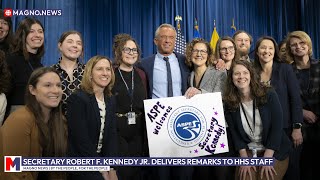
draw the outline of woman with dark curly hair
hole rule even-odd
[[[190,98],[196,94],[216,92],[221,92],[223,84],[226,78],[226,71],[218,71],[214,66],[214,60],[215,60],[213,51],[208,42],[201,38],[195,38],[187,45],[186,52],[186,64],[193,70],[190,75],[188,80],[189,86],[185,94],[186,97]]]
[[[5,56],[4,52],[0,51],[0,126],[2,125],[4,117],[6,110],[7,102],[6,95],[4,95],[8,92],[10,84],[10,73],[8,70],[7,65],[5,61]]]
[[[146,76],[144,71],[134,66],[138,60],[139,61],[141,53],[140,49],[136,41],[128,34],[119,34],[114,37],[113,50],[114,58],[116,66],[115,69],[115,84],[112,91],[117,100],[116,112],[119,146],[119,155],[123,157],[133,157],[137,156],[140,157],[148,155],[147,140],[144,113],[143,101],[147,96]],[[142,167],[119,167],[118,169],[119,179],[126,180],[143,179],[142,174]]]
[[[196,94],[218,92],[222,92],[223,85],[226,79],[226,72],[222,71],[216,70],[213,65],[214,59],[214,55],[213,51],[208,42],[201,38],[195,38],[187,45],[186,52],[186,63],[192,70],[188,80],[188,85],[189,87],[184,95],[188,98],[191,98]],[[224,174],[228,174],[230,167],[194,167],[194,173],[193,175],[194,179],[201,179],[205,180],[210,179],[223,180],[229,178]],[[214,155],[209,157],[215,157],[226,156],[226,152],[222,154]]]

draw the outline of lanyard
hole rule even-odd
[[[242,111],[245,117],[247,123],[253,136],[254,136],[255,130],[255,100],[253,100],[253,128],[250,126],[248,118],[244,110],[243,104],[241,103],[240,103]]]
[[[34,69],[29,60],[28,59],[28,64],[31,70],[34,71]]]
[[[132,75],[131,73],[132,77],[132,85],[131,92],[126,82],[123,77],[122,73],[121,72],[119,67],[118,69],[119,73],[122,79],[122,80],[124,83],[127,89],[129,95],[131,99],[130,110],[131,111],[132,111],[133,105],[133,99],[134,83],[134,68],[132,71]]]

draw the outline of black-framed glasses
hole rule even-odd
[[[206,55],[208,53],[207,50],[203,50],[193,49],[192,52],[194,54],[198,54],[200,52],[201,55]]]
[[[228,52],[226,51],[233,52],[235,50],[234,46],[230,46],[228,47],[220,48],[220,52],[224,52],[222,53]]]
[[[124,47],[123,50],[123,52],[127,53],[125,54],[130,54],[131,51],[133,54],[138,54],[138,50],[139,49],[135,48]]]

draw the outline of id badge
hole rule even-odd
[[[128,124],[131,125],[136,124],[136,117],[135,112],[128,112],[127,114],[128,120]]]
[[[253,147],[252,152],[254,158],[257,157],[257,150],[258,149],[254,148]]]

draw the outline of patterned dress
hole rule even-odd
[[[61,59],[60,59],[58,63],[52,66],[52,67],[56,69],[59,74],[60,77],[62,82],[62,91],[63,89],[62,102],[63,102],[62,107],[64,113],[66,116],[66,103],[68,98],[75,90],[80,88],[80,84],[83,76],[85,65],[81,63],[77,60],[77,66],[73,71],[73,79],[70,78],[65,70],[62,69],[60,65]]]

